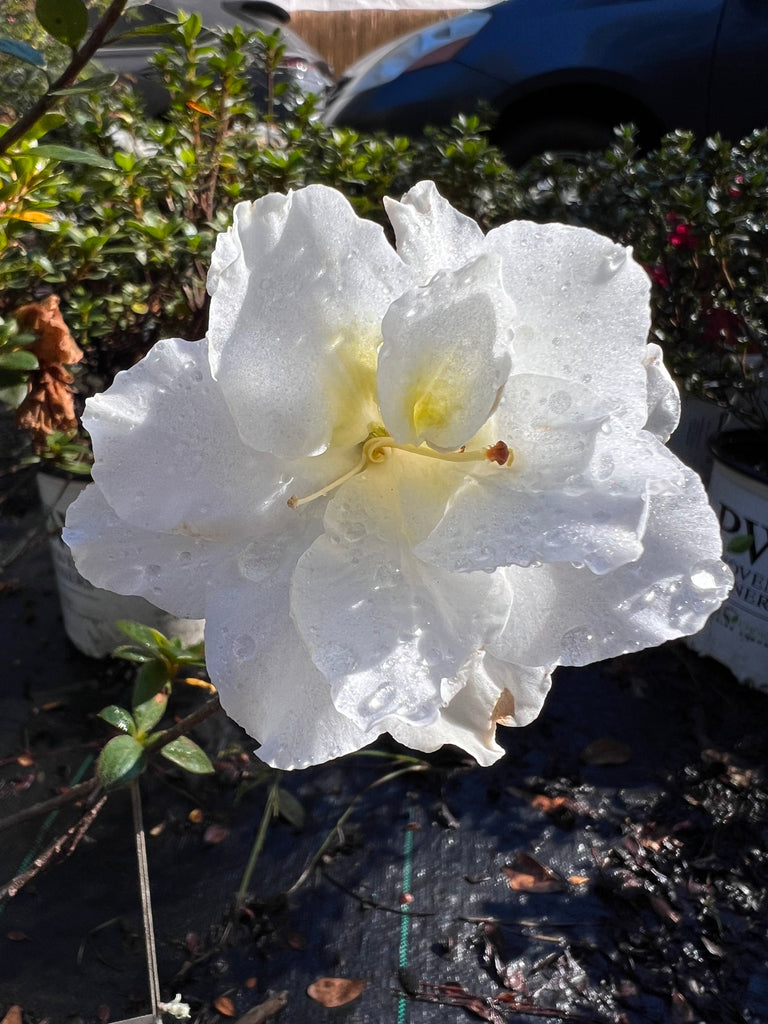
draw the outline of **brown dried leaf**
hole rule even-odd
[[[587,746],[580,754],[580,759],[584,764],[605,766],[626,764],[632,757],[631,747],[624,743],[607,736],[598,738]]]
[[[79,362],[84,354],[74,340],[60,312],[60,301],[58,295],[50,294],[41,302],[28,304],[18,308],[15,313],[15,317],[22,331],[36,334],[36,340],[28,347],[41,363],[58,364],[71,365]]]
[[[322,1005],[328,1008],[336,1007],[344,1005],[359,997],[367,986],[367,979],[349,979],[325,977],[319,979],[308,987],[307,994]]]
[[[233,1001],[227,996],[222,995],[215,1000],[213,1004],[218,1013],[226,1017],[235,1017],[236,1013],[235,1007]]]
[[[22,1024],[22,1008],[18,1005],[15,1004],[10,1006],[0,1024]]]
[[[16,759],[17,764],[23,767],[31,767],[35,765],[35,761],[33,756],[27,752],[23,754],[19,755]]]
[[[553,871],[530,855],[525,853],[517,853],[512,865],[502,867],[503,872],[507,878],[510,888],[516,891],[535,892],[541,893],[562,891],[565,887],[564,880]]]

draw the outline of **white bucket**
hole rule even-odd
[[[117,620],[131,620],[153,627],[169,637],[178,637],[186,645],[202,642],[204,620],[180,619],[163,612],[141,597],[119,595],[95,587],[80,575],[75,566],[70,550],[60,537],[67,508],[88,484],[88,480],[41,472],[37,475],[38,489],[45,513],[52,558],[66,634],[78,650],[91,657],[98,658],[108,656],[115,647],[130,641],[114,624]]]
[[[752,473],[735,467],[733,455],[738,447],[737,435],[753,446],[767,442],[756,432],[739,431],[724,435],[715,446],[715,461],[708,489],[710,501],[720,520],[724,547],[724,557],[734,573],[734,587],[727,601],[709,619],[702,631],[689,639],[689,646],[699,653],[711,656],[727,666],[739,680],[768,692],[768,480],[758,472]]]

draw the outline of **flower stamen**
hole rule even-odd
[[[453,452],[439,452],[425,446],[403,445],[396,443],[390,435],[375,435],[369,437],[363,444],[361,458],[351,469],[319,490],[301,498],[293,494],[286,503],[290,508],[295,509],[327,494],[363,471],[368,465],[381,463],[391,456],[393,449],[412,454],[449,462],[475,462],[487,460],[500,466],[511,465],[514,455],[506,443],[500,440],[488,448],[467,451],[465,447]]]

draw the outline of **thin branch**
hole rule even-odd
[[[70,63],[61,75],[24,115],[11,125],[0,139],[0,155],[4,154],[13,144],[20,140],[33,125],[46,113],[60,102],[61,98],[55,94],[60,90],[68,88],[74,84],[80,73],[94,56],[105,40],[109,32],[123,12],[129,0],[112,0],[110,5],[80,49],[74,54]]]
[[[60,836],[35,859],[31,867],[26,871],[17,876],[0,889],[0,901],[12,898],[30,881],[57,859],[64,859],[72,854],[107,800],[107,795],[103,794],[95,803],[86,810],[77,823],[69,828],[64,834]]]

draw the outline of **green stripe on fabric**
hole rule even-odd
[[[400,903],[401,915],[399,952],[399,968],[402,970],[408,967],[410,921],[409,916],[409,905],[406,901]],[[409,827],[405,832],[403,853],[404,859],[402,881],[402,894],[409,894],[411,890],[412,878],[413,843],[414,830]],[[407,998],[403,992],[399,997],[397,1020],[397,1024],[406,1024],[407,1014]]]

